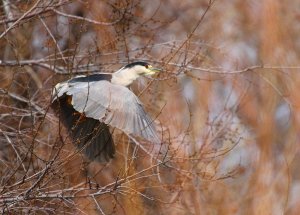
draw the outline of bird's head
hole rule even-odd
[[[157,68],[152,67],[149,63],[143,62],[133,62],[123,67],[119,70],[117,72],[113,73],[112,82],[112,83],[120,85],[127,86],[129,85],[135,80],[141,76],[150,76],[158,73],[162,70]]]

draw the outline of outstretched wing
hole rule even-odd
[[[95,160],[99,162],[106,162],[113,158],[115,153],[115,149],[113,140],[108,127],[105,123],[102,123],[98,120],[92,118],[88,118],[74,109],[70,102],[72,97],[64,94],[53,101],[52,106],[59,116],[60,120],[64,124],[73,140],[73,144],[81,151],[91,160]]]
[[[80,82],[66,82],[57,86],[55,90],[58,97],[64,94],[72,96],[72,104],[74,109],[80,113],[84,113],[86,117],[96,119],[106,124],[117,128],[130,135],[138,136],[155,143],[159,143],[160,141],[154,127],[154,123],[145,111],[137,96],[126,87],[113,84],[104,80],[102,81]]]

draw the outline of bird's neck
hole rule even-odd
[[[124,86],[129,86],[135,80],[140,77],[140,76],[136,70],[135,70],[122,69],[112,74],[112,76],[111,83]]]

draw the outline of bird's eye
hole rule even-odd
[[[153,67],[151,65],[147,64],[146,67],[146,69],[151,69]]]

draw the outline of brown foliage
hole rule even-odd
[[[284,3],[278,0],[194,1],[158,1],[134,0],[96,1],[46,0],[22,1],[2,0],[0,16],[0,206],[2,213],[13,214],[22,213],[75,214],[284,214],[298,214],[299,204],[299,120],[299,44],[298,16],[296,9],[300,4],[295,0]],[[170,149],[164,160],[154,160],[136,144],[143,140],[131,140],[119,131],[114,132],[117,153],[116,158],[106,164],[90,162],[74,147],[58,119],[50,108],[52,87],[58,82],[80,74],[90,74],[96,72],[112,72],[128,62],[143,60],[164,69],[163,73],[152,79],[143,79],[132,87],[156,122],[164,144]]]

